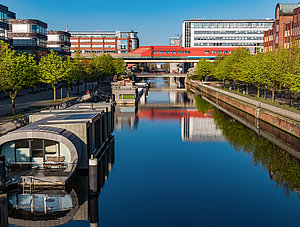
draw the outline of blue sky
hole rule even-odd
[[[9,0],[0,0],[0,4],[8,6],[10,10],[16,12],[19,19],[38,19],[48,23],[48,28],[55,30],[64,30],[67,24],[70,31],[109,30],[118,30],[127,31],[134,30],[139,32],[140,45],[168,45],[168,41],[170,36],[181,33],[182,21],[186,19],[198,18],[211,19],[257,19],[274,18],[275,5],[279,2],[275,0],[174,0],[154,0],[150,1],[126,0],[115,0],[113,1],[107,0]],[[284,0],[279,3],[296,3],[300,0]]]

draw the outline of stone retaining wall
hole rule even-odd
[[[258,101],[239,95],[214,87],[210,86],[198,81],[191,80],[190,85],[194,87],[199,91],[201,91],[215,98],[215,102],[217,103],[221,101],[226,103],[239,109],[255,117],[281,129],[299,138],[300,138],[300,114],[287,110],[277,107]]]

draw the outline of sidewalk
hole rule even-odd
[[[47,106],[55,104],[56,103],[50,102],[53,101],[53,89],[45,90],[47,91],[42,90],[34,94],[29,93],[33,90],[31,89],[26,89],[19,92],[17,97],[15,101],[16,103],[16,113],[23,113],[27,111],[30,107],[37,106]],[[6,117],[2,115],[11,114],[12,110],[11,105],[11,100],[8,96],[8,98],[2,99],[0,101],[0,120],[4,120]],[[70,97],[76,97],[79,95],[75,94],[77,90],[74,86],[72,91],[70,88]],[[56,93],[57,101],[61,101],[61,89],[57,89]],[[67,92],[66,88],[63,88],[63,98],[65,98]],[[83,83],[80,87],[79,91],[82,92],[84,91],[84,85]],[[91,83],[90,82],[86,88],[91,89]],[[3,97],[3,95],[0,96]]]

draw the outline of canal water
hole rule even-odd
[[[140,104],[138,108],[128,107],[116,108],[113,154],[107,154],[114,159],[105,176],[106,181],[98,198],[88,198],[86,189],[76,195],[72,189],[60,195],[60,199],[52,199],[54,210],[52,220],[61,219],[69,214],[63,226],[91,226],[90,221],[95,222],[99,221],[99,226],[108,227],[125,226],[236,226],[300,226],[299,216],[300,208],[300,168],[299,161],[281,148],[277,146],[219,110],[199,96],[187,91],[177,91],[169,87],[168,81],[163,79],[151,79],[153,90],[148,93],[146,103]],[[9,195],[8,199],[11,210],[13,205],[23,193],[15,195]],[[87,179],[83,177],[77,180],[75,185],[82,184],[87,185]],[[43,203],[45,193],[41,193],[35,197]],[[18,218],[18,208],[8,215],[14,215]],[[72,209],[66,208],[76,208],[76,214],[71,215]],[[40,216],[45,211],[41,207]],[[30,197],[23,199],[30,201]]]

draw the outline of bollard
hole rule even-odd
[[[0,226],[2,227],[6,227],[10,226],[8,224],[8,209],[7,194],[1,194],[0,197]]]
[[[99,159],[91,157],[93,158],[89,159],[89,190],[90,194],[97,194],[98,192],[98,160]]]
[[[90,226],[93,227],[98,227],[99,225],[99,215],[98,210],[99,212],[98,203],[98,199],[99,195],[98,194],[96,195],[89,195],[89,208],[90,222]]]
[[[0,153],[0,188],[3,189],[5,188],[6,182],[6,177],[5,162],[5,155],[1,155]]]

